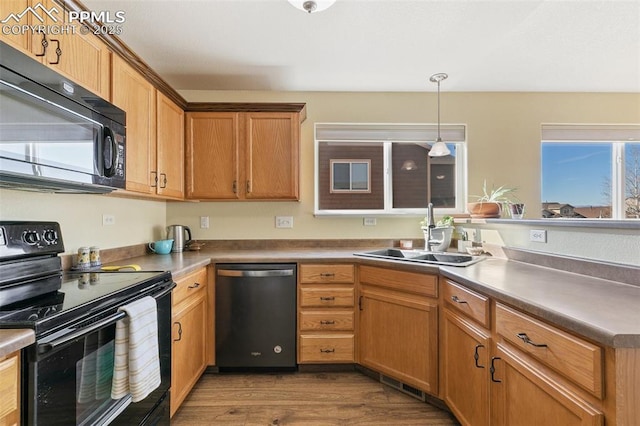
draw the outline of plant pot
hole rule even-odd
[[[499,203],[493,202],[474,202],[472,203],[467,203],[467,208],[472,218],[499,218],[501,214],[501,207]]]

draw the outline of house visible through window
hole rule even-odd
[[[541,149],[541,176],[542,218],[593,218],[640,219],[640,126],[634,125],[601,126],[591,125],[543,125]]]
[[[435,138],[437,129],[435,125],[371,124],[318,124],[316,126],[316,207],[315,214],[408,214],[423,215],[430,201],[442,214],[463,212],[466,198],[466,162],[465,125],[442,125],[442,136],[453,154],[445,157],[429,157],[428,153]]]

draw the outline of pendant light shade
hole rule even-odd
[[[327,9],[335,3],[335,0],[288,0],[290,4],[299,9],[310,14],[310,13],[319,12]]]
[[[430,77],[430,81],[436,83],[438,88],[437,94],[437,109],[438,113],[437,128],[437,138],[428,155],[432,157],[437,157],[450,155],[451,153],[447,146],[442,140],[440,134],[440,82],[449,76],[445,73],[438,73],[434,74]]]

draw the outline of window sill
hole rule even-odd
[[[640,220],[636,219],[619,220],[607,219],[515,219],[502,219],[498,218],[494,219],[490,218],[485,219],[475,218],[455,218],[454,224],[501,224],[534,226],[557,227],[595,228],[614,229],[635,229],[640,230]]]

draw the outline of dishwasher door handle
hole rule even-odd
[[[262,270],[240,270],[218,269],[217,272],[217,276],[238,277],[255,277],[259,278],[266,277],[275,277],[294,276],[294,269],[284,269]]]

